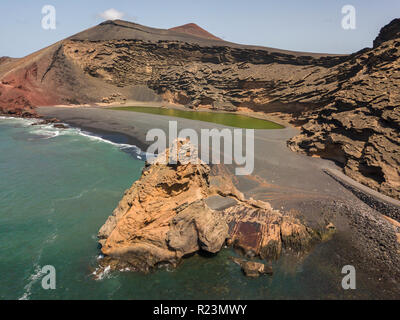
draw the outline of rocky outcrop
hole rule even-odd
[[[248,256],[257,256],[268,260],[278,258],[283,249],[301,251],[308,249],[314,234],[312,230],[306,227],[296,218],[283,215],[264,202],[244,199],[243,195],[235,188],[230,178],[221,171],[213,174],[209,166],[199,161],[183,162],[180,155],[187,154],[187,147],[191,145],[186,141],[177,141],[172,148],[167,150],[144,168],[142,176],[126,193],[116,209],[99,231],[98,238],[105,256],[101,264],[118,269],[127,269],[147,272],[161,265],[167,264],[174,267],[185,257],[200,251],[217,254],[225,244],[233,245]],[[229,208],[210,209],[207,201],[213,197],[232,198]],[[176,164],[168,164],[165,159],[175,158]],[[197,159],[194,151],[191,159]]]
[[[143,172],[142,178],[127,192],[117,208],[99,232],[99,238],[102,245],[102,252],[107,256],[128,264],[138,270],[147,271],[161,263],[169,263],[175,266],[183,256],[203,250],[214,253],[219,251],[224,243],[227,235],[227,226],[225,221],[205,205],[204,200],[207,194],[209,167],[203,164],[182,164],[170,165],[164,164],[161,160],[166,154],[161,154],[158,159],[160,161],[147,166]]]
[[[312,96],[316,97],[329,90],[315,91],[315,84],[310,88],[300,86],[303,78],[310,75],[312,67],[323,70],[342,61],[345,57],[323,57],[297,56],[287,53],[276,53],[263,50],[247,49],[224,46],[203,47],[196,44],[165,41],[153,43],[137,40],[116,40],[96,42],[71,39],[63,44],[63,55],[75,64],[87,75],[120,88],[132,86],[147,86],[170,102],[195,106],[208,105],[217,109],[231,109],[235,110],[239,107],[249,107],[266,108],[265,111],[280,110],[277,106],[273,107],[270,101],[285,95],[293,95],[280,101],[278,106],[282,106],[287,102],[298,103],[299,108],[305,108],[300,105]],[[287,82],[284,75],[291,79]]]
[[[338,90],[332,94],[333,101],[325,106],[304,114],[301,118],[306,124],[302,126],[302,133],[290,141],[289,146],[294,150],[335,160],[343,166],[346,174],[352,178],[372,188],[392,197],[400,199],[400,133],[400,38],[383,41],[388,38],[387,34],[396,35],[391,31],[393,25],[399,25],[396,19],[389,26],[384,28],[377,40],[378,46],[371,50],[365,50],[352,56],[350,60],[332,69],[330,77],[325,81],[336,81],[338,85]]]
[[[239,249],[245,255],[249,257],[259,257],[265,260],[274,260],[279,258],[283,250],[292,250],[298,252],[305,252],[310,248],[313,239],[315,235],[313,231],[305,226],[297,219],[291,216],[285,216],[274,210],[267,204],[263,202],[257,202],[250,206],[239,205],[226,209],[224,213],[230,228],[228,243]]]
[[[400,19],[398,18],[399,19],[395,19],[389,23],[389,24],[382,28],[377,38],[375,39],[373,44],[375,48],[379,46],[384,42],[398,38],[400,38]]]

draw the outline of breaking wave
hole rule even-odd
[[[22,127],[30,127],[29,134],[37,136],[40,139],[51,139],[56,138],[60,136],[67,135],[79,135],[87,138],[95,142],[105,143],[110,144],[131,155],[139,160],[146,160],[148,156],[146,152],[143,152],[140,148],[135,145],[114,142],[92,133],[78,128],[71,128],[66,124],[62,123],[58,123],[65,126],[67,128],[56,128],[50,124],[36,125],[32,125],[39,121],[36,119],[29,119],[12,117],[0,116],[0,121],[6,121],[11,124],[15,124]]]

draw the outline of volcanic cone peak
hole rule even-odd
[[[98,25],[83,31],[70,37],[69,40],[90,41],[130,40],[138,40],[151,42],[166,41],[177,41],[207,45],[214,44],[214,41],[210,42],[210,40],[214,40],[223,41],[223,40],[216,37],[194,24],[187,25],[171,29],[162,29],[150,27],[127,21],[119,20],[108,20]]]
[[[194,23],[189,23],[187,24],[169,29],[169,30],[187,34],[194,36],[195,36],[206,39],[215,40],[219,40],[221,41],[222,39],[215,36]]]

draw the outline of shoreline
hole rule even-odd
[[[329,263],[338,266],[347,265],[351,260],[358,270],[366,275],[368,279],[375,279],[377,283],[371,283],[371,289],[378,283],[385,290],[393,291],[393,277],[400,279],[400,258],[397,252],[400,248],[400,244],[396,235],[400,230],[380,213],[364,202],[345,186],[326,173],[326,169],[337,170],[338,168],[333,162],[296,153],[287,148],[286,141],[299,132],[295,127],[275,130],[255,130],[255,170],[251,176],[233,176],[235,185],[246,197],[267,202],[275,209],[283,213],[298,216],[309,225],[319,227],[329,221],[337,228],[335,237],[327,243],[324,250],[334,252],[334,256],[329,255]],[[122,111],[92,108],[68,108],[42,107],[37,110],[43,117],[55,117],[68,124],[91,131],[121,134],[131,141],[146,146],[145,135],[150,128],[159,128],[168,131],[168,120],[177,120],[179,128],[191,128],[197,131],[203,128],[225,128],[216,124],[163,116]],[[233,174],[233,166],[225,165],[226,170]]]
[[[323,171],[326,167],[336,169],[334,164],[322,159],[309,157],[295,153],[287,148],[285,141],[298,132],[294,127],[275,130],[256,130],[255,139],[255,170],[252,176],[235,177],[235,186],[249,198],[265,201],[284,214],[295,214],[311,225],[319,226],[329,220],[338,229],[335,237],[323,246],[323,252],[316,255],[326,256],[329,251],[329,264],[338,266],[353,261],[359,271],[375,279],[384,279],[380,284],[383,290],[393,291],[393,276],[400,273],[400,262],[395,253],[399,245],[396,240],[393,225],[378,212],[357,198],[353,193]],[[139,146],[139,142],[146,146],[145,135],[151,122],[151,126],[167,129],[169,119],[177,120],[180,127],[189,127],[198,130],[204,127],[224,127],[209,123],[201,123],[191,120],[121,111],[93,108],[65,108],[48,107],[37,110],[45,118],[56,118],[61,121],[104,138],[113,139],[115,143],[127,143]],[[232,173],[232,166],[226,166],[227,170]]]
[[[89,110],[98,111],[103,110],[109,112],[119,113],[124,112],[127,118],[135,118],[135,112],[131,116],[129,111],[111,109],[116,106],[91,107],[86,105],[77,107],[65,106],[43,107],[38,107],[38,114],[44,119],[49,119],[56,118],[73,128],[88,132],[117,144],[127,144],[137,147],[143,152],[150,146],[152,142],[147,142],[141,129],[150,129],[148,123],[140,126],[135,131],[134,127],[129,128],[116,122],[107,123],[103,121],[100,123],[95,119],[90,123],[92,119],[88,119],[85,112],[78,116],[80,110]],[[360,185],[364,192],[368,194],[372,197],[376,197],[378,201],[382,201],[382,198],[396,206],[400,206],[400,201],[380,193],[366,186],[360,184],[356,181],[345,175],[336,164],[332,161],[316,157],[311,157],[290,151],[291,154],[300,156],[318,164],[317,167],[326,174],[330,176],[341,184],[343,184],[342,180],[346,180],[346,182],[355,185]],[[175,120],[187,123],[193,122],[202,125],[202,121],[178,118],[150,114],[138,113],[148,119],[155,117],[155,127],[157,127],[157,123]],[[294,136],[298,131],[297,127],[291,126],[285,126],[285,128],[279,129],[273,129],[270,131],[278,131],[282,132],[284,137],[280,140],[286,140]],[[205,122],[206,126],[226,127],[223,125]],[[332,177],[329,172],[337,172],[336,176]],[[113,116],[109,113],[107,119],[112,120]],[[187,110],[184,108],[175,108],[179,110]],[[260,130],[267,133],[270,130]],[[153,106],[149,103],[148,108]],[[63,113],[63,109],[68,111]],[[42,115],[39,114],[41,109]],[[210,110],[202,110],[207,112]]]
[[[184,111],[205,112],[220,114],[231,114],[245,116],[252,118],[274,122],[285,127],[296,127],[290,123],[291,118],[288,114],[280,112],[267,113],[260,111],[255,111],[248,108],[240,108],[235,111],[220,110],[205,106],[192,109],[183,105],[179,104],[160,101],[143,102],[134,100],[129,100],[123,103],[99,103],[91,104],[69,105],[42,106],[37,108],[45,108],[52,107],[56,108],[75,109],[94,108],[101,109],[105,109],[137,107],[144,107],[155,108],[172,109]]]
[[[361,184],[347,176],[337,167],[327,166],[322,166],[321,169],[324,173],[332,178],[356,196],[357,198],[382,214],[399,222],[400,218],[400,201],[389,197]],[[82,123],[82,119],[66,117],[68,118],[58,120],[66,122],[70,128],[80,130],[85,134],[103,139],[119,145],[128,145],[138,149],[144,154],[146,149],[150,144],[137,137],[137,135],[124,132],[119,128],[108,129],[104,122],[103,126],[97,127]],[[73,110],[86,109],[107,110],[118,111],[113,109],[116,106],[91,107],[86,105],[77,107],[67,106],[42,107],[44,111],[45,115],[40,115],[40,118],[24,118],[7,115],[0,115],[0,117],[8,118],[35,119],[54,119],[45,114],[51,109],[47,108]],[[290,128],[286,127],[282,129],[272,129],[275,130],[295,129],[294,127]],[[133,156],[137,156],[140,152],[135,152]],[[175,108],[181,110],[186,108]],[[152,107],[150,103],[147,107]],[[126,153],[132,154],[130,151]],[[129,111],[120,110],[124,112]],[[199,122],[196,120],[189,120],[194,121]]]
[[[79,129],[90,134],[91,135],[102,138],[102,139],[107,140],[113,143],[130,145],[137,148],[142,152],[145,153],[145,149],[149,147],[133,136],[125,134],[122,132],[106,130],[107,129],[100,129],[88,126],[82,126],[77,123],[71,122],[67,124],[74,129]]]

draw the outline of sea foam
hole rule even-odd
[[[4,116],[0,116],[0,121],[5,121],[8,123],[15,123],[23,127],[32,127],[29,131],[30,134],[36,135],[42,139],[51,139],[56,138],[60,136],[67,135],[77,135],[85,137],[95,142],[105,143],[110,144],[118,148],[122,151],[126,152],[130,154],[139,160],[146,160],[148,156],[146,152],[143,152],[140,148],[135,145],[128,144],[122,143],[117,143],[79,128],[74,128],[70,127],[66,124],[62,123],[67,128],[56,128],[50,124],[44,124],[32,125],[39,121],[36,119],[31,119],[12,117]]]

